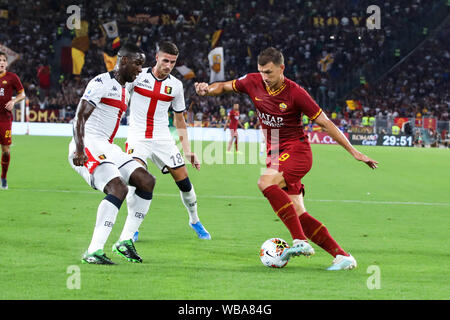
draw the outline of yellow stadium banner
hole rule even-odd
[[[88,36],[80,36],[82,37],[77,37],[72,40],[72,44],[71,47],[74,48],[75,48],[83,52],[87,52],[89,50],[90,44],[90,40]]]
[[[114,68],[117,62],[117,55],[113,57],[112,57],[107,54],[103,52],[103,56],[105,65],[108,72],[112,71]]]
[[[325,72],[329,71],[334,61],[334,58],[332,54],[330,53],[328,54],[327,54],[322,58],[318,61],[319,67],[321,72]]]
[[[360,101],[356,100],[346,100],[347,107],[351,110],[354,111],[352,110],[361,109],[362,107]]]
[[[223,30],[222,29],[218,29],[220,30],[215,31],[212,37],[211,42],[211,47],[212,49],[215,48],[222,34]]]
[[[355,106],[354,100],[346,100],[347,107],[351,110],[355,110],[356,108],[356,104]]]
[[[89,22],[85,20],[82,20],[80,24],[80,29],[75,29],[75,33],[76,37],[81,37],[88,36],[89,34]]]
[[[0,18],[7,19],[8,19],[9,15],[9,11],[7,10],[1,9],[0,12]]]

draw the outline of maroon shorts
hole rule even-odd
[[[12,140],[11,139],[11,134],[12,122],[0,122],[0,145],[11,145]]]
[[[267,168],[275,169],[279,172],[282,172],[286,185],[285,189],[289,195],[296,195],[302,193],[304,194],[304,186],[301,182],[301,179],[308,173],[312,166],[312,154],[309,142],[306,139],[302,141],[299,140],[291,142],[284,146],[279,153],[269,154],[266,159],[266,164]]]

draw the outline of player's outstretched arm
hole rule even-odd
[[[216,96],[229,92],[234,92],[232,82],[234,81],[230,80],[232,81],[220,82],[215,82],[211,84],[203,83],[205,82],[199,83],[195,82],[197,83],[194,84],[196,92],[199,96]]]
[[[73,134],[76,147],[75,156],[74,154],[73,162],[75,166],[83,166],[88,159],[87,155],[85,153],[84,148],[85,148],[84,144],[84,140],[85,124],[88,119],[92,113],[95,107],[90,103],[85,100],[81,100],[80,105],[77,111],[77,116],[76,114],[77,119],[76,124],[73,129]]]
[[[368,157],[354,148],[343,133],[342,133],[326,115],[323,111],[314,121],[316,123],[324,129],[328,134],[332,138],[339,144],[343,147],[357,160],[366,163],[369,167],[373,169],[377,168],[378,162]]]

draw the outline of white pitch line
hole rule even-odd
[[[450,203],[415,202],[387,201],[356,200],[346,200],[318,199],[311,199],[307,198],[309,199],[304,199],[308,202],[327,202],[350,203],[362,204],[383,205],[411,205],[434,206],[450,206]],[[101,194],[97,191],[65,190],[37,189],[25,189],[11,188],[8,190],[15,191],[35,192],[56,193],[88,194],[96,195]],[[198,195],[198,198],[205,198],[229,200],[231,199],[252,200],[261,200],[262,196],[229,195],[228,195]],[[163,193],[155,193],[155,197],[171,197],[178,198],[180,197],[178,193],[169,194]]]

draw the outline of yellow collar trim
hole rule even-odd
[[[282,86],[276,90],[274,91],[273,91],[266,85],[265,84],[266,89],[269,94],[269,95],[273,96],[277,95],[283,91],[286,86],[286,82],[283,82]]]

